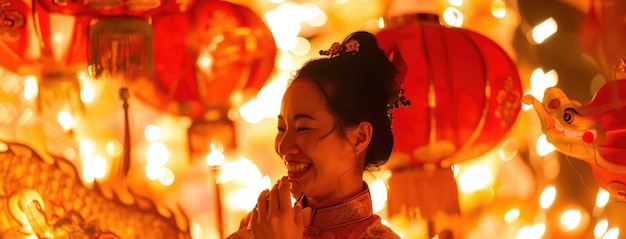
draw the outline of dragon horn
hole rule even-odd
[[[529,94],[522,96],[522,101],[523,103],[528,105],[532,105],[536,112],[539,117],[541,124],[542,128],[542,132],[546,132],[548,129],[548,114],[545,109],[541,101]]]

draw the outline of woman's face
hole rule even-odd
[[[346,138],[342,137],[334,116],[320,90],[311,81],[304,79],[293,81],[284,94],[280,114],[278,118],[278,131],[275,141],[275,150],[280,155],[288,170],[288,175],[291,180],[297,180],[303,183],[308,202],[322,203],[327,201],[340,200],[345,197],[344,193],[353,189],[355,185],[362,186],[362,169],[360,172],[357,162],[357,154],[350,143],[351,137],[349,129]],[[297,197],[300,193],[300,189],[294,187],[292,194]]]

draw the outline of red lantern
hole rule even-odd
[[[71,0],[35,0],[39,5],[48,12],[67,14],[75,16],[100,17],[118,16],[151,16],[161,14],[167,14],[185,12],[197,2],[194,0],[183,1],[167,0]]]
[[[0,25],[0,65],[8,70],[25,75],[32,75],[38,79],[39,87],[38,107],[43,115],[51,114],[55,118],[61,109],[76,116],[83,109],[79,94],[80,88],[77,76],[78,69],[86,66],[86,30],[92,19],[62,14],[52,14],[36,2],[32,2],[33,6],[28,6],[28,2],[11,0],[0,1],[0,17],[3,21]]]
[[[47,65],[56,64],[62,67],[72,66],[76,64],[85,63],[86,57],[86,32],[90,19],[63,14],[52,14],[35,2],[33,8],[36,14],[32,14],[32,8],[23,1],[5,0],[0,3],[0,17],[3,21],[0,26],[0,66],[14,72],[20,72],[22,67],[43,67]]]
[[[25,54],[28,42],[28,37],[27,18],[30,17],[29,8],[23,1],[0,1],[0,19],[3,19],[0,23],[0,66],[17,73],[17,69],[25,62],[22,58]]]
[[[268,28],[256,14],[243,6],[221,1],[204,1],[198,3],[186,13],[160,15],[152,17],[152,23],[154,30],[154,49],[155,77],[147,82],[138,82],[141,86],[136,93],[141,100],[159,109],[178,115],[188,116],[194,119],[200,119],[209,109],[222,108],[229,108],[231,94],[236,91],[252,91],[256,93],[264,84],[273,70],[276,51],[274,40]]]
[[[626,91],[626,78],[608,82],[599,89],[588,104],[582,105],[576,101],[570,100],[560,88],[553,87],[546,89],[542,102],[529,95],[525,95],[523,99],[525,103],[533,105],[542,123],[542,130],[546,135],[546,139],[555,146],[558,151],[570,156],[583,160],[591,165],[594,175],[601,187],[605,188],[615,196],[626,200],[626,149],[626,122],[623,118],[626,114],[626,95],[622,94]]]
[[[442,26],[437,15],[429,14],[416,14],[388,19],[396,25],[381,31],[377,35],[380,46],[390,57],[400,72],[398,80],[404,90],[404,96],[413,103],[408,107],[393,110],[393,131],[395,140],[391,163],[392,175],[389,181],[389,211],[391,215],[403,213],[412,208],[418,208],[421,215],[429,219],[434,218],[436,213],[441,212],[454,214],[459,212],[456,184],[450,166],[480,156],[488,151],[501,141],[514,122],[521,107],[520,101],[522,93],[521,84],[516,66],[509,57],[496,43],[485,37],[469,30]],[[409,184],[416,190],[405,190]]]

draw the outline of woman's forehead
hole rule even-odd
[[[311,115],[321,108],[327,109],[325,99],[322,93],[316,85],[309,80],[303,80],[305,79],[293,81],[287,89],[283,97],[281,108],[281,114],[284,117],[288,115],[303,114],[307,114]]]

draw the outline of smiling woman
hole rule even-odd
[[[383,165],[389,158],[393,145],[390,109],[410,103],[404,99],[398,97],[400,90],[395,80],[396,70],[378,45],[375,36],[367,32],[354,32],[341,43],[336,43],[328,50],[319,52],[330,57],[310,61],[299,70],[283,96],[275,141],[275,149],[287,168],[288,175],[279,180],[274,187],[261,193],[257,207],[242,221],[240,229],[228,238],[400,238],[381,222],[381,218],[373,213],[369,188],[363,180],[363,171]],[[290,194],[298,197],[303,194],[302,199],[292,204]]]

